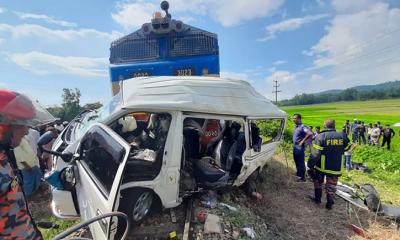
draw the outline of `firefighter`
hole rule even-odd
[[[37,228],[29,212],[25,196],[22,189],[22,176],[17,167],[16,161],[13,149],[19,145],[22,139],[29,131],[28,127],[36,125],[39,115],[43,115],[41,111],[37,111],[34,103],[25,96],[9,90],[1,89],[0,92],[0,239],[30,239],[38,240],[43,239],[41,233]]]
[[[316,204],[320,204],[322,195],[322,186],[326,176],[326,182],[325,186],[327,199],[326,208],[328,209],[332,209],[334,202],[334,196],[339,176],[341,176],[342,158],[345,150],[352,146],[351,145],[350,141],[345,133],[335,131],[335,121],[330,119],[329,119],[324,122],[325,130],[320,133],[316,139],[308,162],[309,174],[313,180],[315,193],[314,197],[311,197]]]

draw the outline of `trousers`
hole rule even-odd
[[[294,145],[293,148],[293,156],[296,167],[296,176],[300,177],[301,179],[305,179],[305,173],[306,169],[305,164],[305,151],[304,147],[298,145]]]
[[[314,189],[317,191],[322,191],[322,189],[325,178],[326,176],[325,192],[326,190],[327,202],[332,201],[333,204],[334,199],[335,191],[336,193],[336,188],[339,177],[329,174],[327,175],[326,173],[316,170],[315,176],[314,179]]]
[[[383,137],[382,146],[383,148],[386,142],[387,145],[387,149],[390,150],[391,144],[391,138],[389,137]]]

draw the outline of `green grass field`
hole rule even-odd
[[[356,118],[365,122],[365,124],[380,122],[384,124],[388,123],[392,125],[393,123],[400,122],[400,99],[391,99],[389,100],[363,101],[349,102],[343,102],[323,104],[296,106],[282,107],[283,110],[287,112],[290,116],[295,113],[299,113],[303,115],[303,122],[308,125],[315,126],[322,126],[325,119],[332,118],[336,120],[338,126],[342,126],[347,119],[351,121]]]
[[[319,126],[323,129],[323,121],[328,118],[336,120],[337,129],[341,129],[346,120],[350,120],[357,119],[366,123],[364,124],[375,123],[380,120],[381,125],[390,124],[396,133],[392,143],[392,149],[390,152],[382,148],[367,146],[357,147],[351,159],[357,162],[366,162],[371,170],[369,174],[357,171],[345,172],[341,180],[348,183],[358,183],[356,184],[370,183],[374,185],[380,193],[383,201],[395,204],[400,206],[400,138],[399,134],[400,128],[394,128],[392,124],[400,122],[400,99],[392,99],[390,100],[360,101],[354,102],[339,102],[335,103],[311,105],[282,107],[283,110],[287,112],[290,118],[295,113],[300,113],[303,117],[303,123],[309,126]],[[290,121],[287,127],[293,129],[293,123]]]

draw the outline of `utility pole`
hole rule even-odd
[[[283,92],[280,90],[278,90],[278,87],[280,87],[280,83],[279,85],[277,80],[273,80],[274,84],[275,91],[272,91],[272,93],[275,93],[275,103],[277,103],[277,97],[279,92]]]

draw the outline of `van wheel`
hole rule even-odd
[[[142,189],[138,189],[132,191],[128,193],[124,196],[124,204],[121,209],[129,216],[131,220],[133,225],[138,225],[148,216],[151,211],[154,204],[154,195],[151,191]]]

